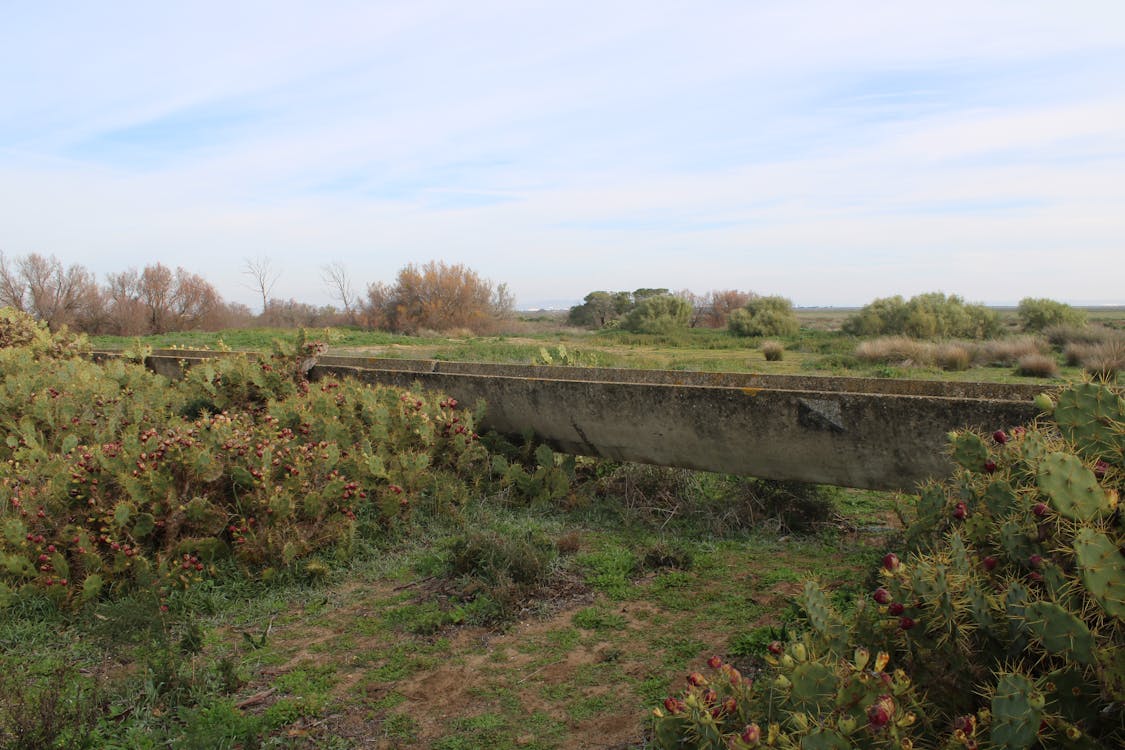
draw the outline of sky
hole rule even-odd
[[[371,282],[391,282],[402,266],[436,260],[463,264],[510,289],[520,307],[568,306],[591,291],[663,287],[694,292],[735,289],[787,296],[800,306],[860,306],[877,297],[941,291],[975,302],[1009,304],[1031,295],[1082,304],[1125,304],[1125,1],[697,0],[462,1],[72,2],[0,0],[0,249],[9,259],[37,252],[103,275],[157,262],[202,274],[227,299],[257,306],[246,262],[263,258],[279,273],[272,295],[323,305],[333,301],[322,269],[338,263],[359,293]]]

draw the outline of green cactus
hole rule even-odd
[[[984,495],[985,506],[994,517],[1003,517],[1012,511],[1016,507],[1017,496],[1010,483],[1001,479],[990,483],[986,489]]]
[[[1037,740],[1042,714],[1043,697],[1029,678],[1020,674],[1004,674],[999,677],[993,693],[991,705],[992,721],[990,732],[990,740],[996,745],[1007,750],[1020,750],[1031,747]]]
[[[847,641],[847,628],[823,592],[814,581],[806,581],[800,601],[811,627],[821,638],[830,650],[838,654],[844,654],[850,650]]]
[[[809,661],[797,665],[789,677],[791,684],[789,695],[790,707],[793,711],[817,716],[829,713],[834,707],[838,683],[837,676],[831,668],[820,663]]]
[[[1014,581],[1008,587],[1003,600],[1003,608],[1008,618],[1008,656],[1018,656],[1027,650],[1028,637],[1025,627],[1025,613],[1029,594],[1026,587],[1018,581]]]
[[[951,439],[951,445],[952,457],[954,461],[969,471],[978,472],[982,470],[988,458],[988,449],[981,437],[971,432],[956,433]]]
[[[1125,447],[1125,433],[1121,426],[1125,421],[1125,401],[1104,384],[1088,382],[1077,384],[1060,393],[1054,413],[1054,419],[1065,436],[1075,442],[1082,456],[1093,459],[1112,457],[1120,458]]]
[[[1108,496],[1098,484],[1096,476],[1073,455],[1057,452],[1049,455],[1040,464],[1038,475],[1038,487],[1050,498],[1052,507],[1061,515],[1073,521],[1091,521],[1111,511]]]
[[[834,730],[828,729],[818,729],[801,738],[800,745],[801,750],[848,750],[854,746],[845,736]]]
[[[1096,711],[1093,707],[1097,704],[1099,692],[1096,684],[1090,682],[1080,668],[1067,668],[1053,671],[1047,675],[1047,681],[1045,687],[1049,708],[1054,712],[1058,712],[1069,721],[1089,724],[1097,720]]]
[[[998,622],[993,612],[994,606],[982,588],[974,583],[966,587],[965,596],[967,605],[973,620],[982,631],[991,634],[996,630]]]
[[[1037,601],[1028,605],[1024,613],[1025,625],[1029,633],[1039,640],[1047,651],[1075,660],[1082,664],[1093,664],[1095,641],[1091,632],[1084,622],[1053,602]]]
[[[999,530],[999,541],[1006,554],[1013,560],[1024,561],[1037,551],[1037,547],[1033,541],[1033,537],[1025,526],[1015,519],[1008,519],[1001,524]]]
[[[1125,618],[1125,561],[1116,545],[1104,534],[1089,528],[1082,528],[1075,535],[1073,546],[1081,580],[1094,598],[1110,617]]]

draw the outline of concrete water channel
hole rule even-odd
[[[487,364],[438,361],[324,356],[311,363],[310,379],[348,376],[364,382],[441,391],[468,407],[483,399],[487,411],[479,428],[516,436],[531,432],[555,450],[566,453],[769,478],[883,490],[911,490],[924,479],[946,477],[953,469],[946,452],[948,431],[971,427],[991,431],[1031,421],[1038,413],[1031,400],[1044,386],[932,381]],[[173,377],[201,359],[226,355],[208,351],[158,350],[145,361],[151,370]]]

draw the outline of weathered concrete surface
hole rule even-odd
[[[1004,428],[1030,420],[1037,413],[1031,401],[1042,387],[873,379],[498,365],[411,360],[321,357],[309,377],[352,376],[365,382],[440,390],[468,406],[482,399],[488,405],[482,428],[517,435],[529,429],[556,450],[575,454],[764,477],[876,489],[912,489],[923,479],[946,476],[953,467],[945,453],[946,432],[963,427]],[[146,362],[154,370],[175,378],[185,365],[215,354],[178,351],[157,353]]]

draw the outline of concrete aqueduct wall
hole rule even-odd
[[[875,489],[911,489],[926,478],[946,476],[953,467],[945,452],[947,431],[974,426],[990,431],[1029,421],[1037,414],[1031,399],[1044,388],[1037,386],[902,380],[507,365],[368,358],[321,357],[309,372],[310,379],[347,375],[365,382],[439,390],[470,406],[482,399],[488,406],[481,428],[516,435],[530,430],[556,450],[574,454],[763,477]],[[145,362],[152,370],[177,378],[185,367],[217,353],[173,350],[157,352]]]

